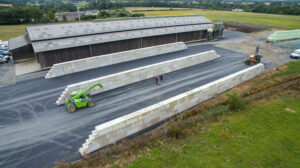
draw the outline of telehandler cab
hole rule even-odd
[[[89,107],[93,107],[95,106],[95,102],[91,96],[88,92],[94,88],[94,87],[99,86],[100,88],[104,88],[103,87],[100,83],[96,83],[98,84],[95,84],[89,88],[86,89],[82,91],[80,90],[73,91],[70,96],[70,98],[66,99],[65,105],[68,111],[71,112],[75,112],[77,108],[80,108],[88,106]]]

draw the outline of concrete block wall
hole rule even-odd
[[[95,68],[97,68],[110,65],[134,60],[153,56],[183,50],[187,48],[185,44],[182,42],[176,42],[178,43],[173,43],[151,47],[149,47],[138,49],[121,52],[110,54],[93,57],[82,59],[55,64],[53,66],[48,72],[45,77],[46,78],[52,78],[65,75],[87,70]]]
[[[79,150],[82,156],[89,154],[94,151],[116,142],[123,138],[131,135],[149,127],[157,123],[175,115],[196,105],[230,89],[264,72],[264,64],[259,64],[238,72],[215,81],[199,87],[192,90],[158,103],[145,108],[124,116],[105,123],[97,126],[96,125],[95,129],[83,145]]]
[[[56,102],[57,106],[58,105],[64,104],[67,97],[68,99],[72,91],[79,90],[83,90],[97,83],[101,83],[104,87],[102,88],[95,87],[90,93],[93,95],[109,90],[147,79],[154,77],[158,75],[164,74],[192,66],[219,58],[220,56],[213,50],[188,56],[167,61],[141,67],[105,76],[74,84],[68,85],[64,91],[60,96]]]

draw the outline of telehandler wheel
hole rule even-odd
[[[250,61],[248,60],[247,60],[243,62],[247,65],[250,65]]]
[[[91,98],[88,102],[88,107],[94,107],[95,105],[95,101],[92,99]]]
[[[67,106],[67,110],[71,113],[75,112],[76,110],[76,105],[72,103],[71,103]]]

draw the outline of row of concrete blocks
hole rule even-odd
[[[248,80],[264,72],[264,64],[259,64],[220,79],[197,88],[187,92],[150,106],[127,115],[113,120],[95,127],[95,129],[86,141],[79,150],[82,156],[92,153],[94,151],[116,142],[126,137],[136,133],[173,116],[190,108],[197,105],[202,102],[207,100],[236,86],[243,82]]]
[[[70,85],[68,85],[64,91],[60,96],[56,102],[57,106],[65,103],[65,99],[69,97],[72,92],[76,90],[83,90],[97,83],[100,83],[105,87],[101,88],[95,88],[91,91],[91,95],[97,94],[102,92],[110,90],[144,80],[152,78],[159,75],[169,73],[178,70],[216,59],[220,57],[214,50],[209,51],[188,56],[167,61],[141,67],[134,69],[113,74],[78,83]]]
[[[187,48],[185,44],[182,42],[176,42],[178,43],[173,43],[162,45],[151,47],[149,47],[138,49],[115,53],[93,57],[82,59],[67,62],[55,64],[53,66],[48,72],[45,77],[47,79],[74,73],[101,67],[115,64],[134,60],[150,57],[162,54],[183,50]]]

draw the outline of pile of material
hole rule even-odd
[[[267,39],[267,41],[273,42],[287,40],[291,40],[300,38],[300,30],[292,30],[288,31],[277,31],[272,33]]]

